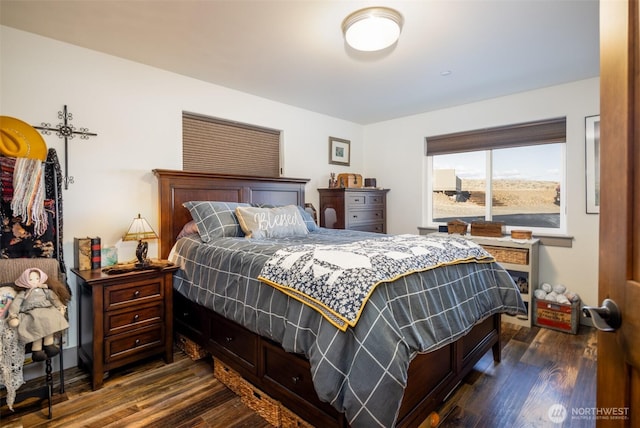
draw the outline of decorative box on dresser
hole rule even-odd
[[[332,229],[346,229],[382,233],[386,233],[386,195],[389,189],[365,188],[327,188],[318,190],[320,198],[320,226]]]
[[[79,365],[88,369],[92,376],[92,386],[94,390],[102,386],[105,372],[118,367],[155,355],[163,355],[165,362],[169,363],[173,362],[173,325],[172,274],[178,267],[172,266],[159,270],[136,271],[120,274],[108,275],[99,270],[84,270],[72,269],[78,280],[79,307],[78,322],[79,330],[78,357]]]

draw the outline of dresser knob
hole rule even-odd
[[[138,346],[140,343],[140,339],[136,339],[134,343],[134,346]]]
[[[137,321],[139,318],[139,314],[135,314],[133,318],[134,321]]]
[[[140,296],[140,291],[138,290],[136,290],[133,294],[134,297],[136,298]]]
[[[298,384],[301,380],[302,379],[298,376],[293,376],[291,380],[292,380],[293,384]]]
[[[234,340],[233,337],[227,336],[226,338],[225,336],[225,341],[228,343],[232,342]]]

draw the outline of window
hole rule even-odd
[[[508,228],[525,228],[539,232],[558,233],[565,231],[564,202],[560,191],[564,179],[566,124],[565,118],[542,121],[433,137],[428,137],[426,141],[429,170],[427,187],[430,197],[428,212],[431,225],[444,224],[451,220],[458,219],[468,222],[475,220],[503,221]]]
[[[280,177],[280,131],[221,119],[183,112],[183,170],[188,171],[207,172],[225,174],[272,177]]]

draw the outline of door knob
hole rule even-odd
[[[602,331],[612,332],[621,326],[621,314],[618,305],[612,300],[606,298],[603,302],[601,307],[594,307],[586,306],[582,308],[582,310],[585,316],[591,318],[595,327]]]

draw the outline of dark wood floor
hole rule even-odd
[[[177,349],[174,364],[166,365],[158,358],[111,372],[100,391],[91,391],[88,375],[76,368],[65,371],[66,381],[65,394],[56,394],[52,420],[47,419],[48,410],[38,402],[25,402],[14,405],[14,414],[4,406],[1,410],[0,426],[5,427],[161,427],[175,428],[190,427],[270,427],[268,423],[244,405],[240,399],[213,377],[211,360],[207,359],[194,362]],[[564,426],[594,427],[596,421],[572,418],[572,409],[595,408],[596,338],[595,330],[581,327],[577,336],[535,327],[529,329],[503,323],[503,355],[501,364],[494,364],[490,352],[481,359],[472,372],[439,409],[441,427],[523,427],[562,426],[552,424],[547,413],[553,404],[562,404],[568,412]]]

